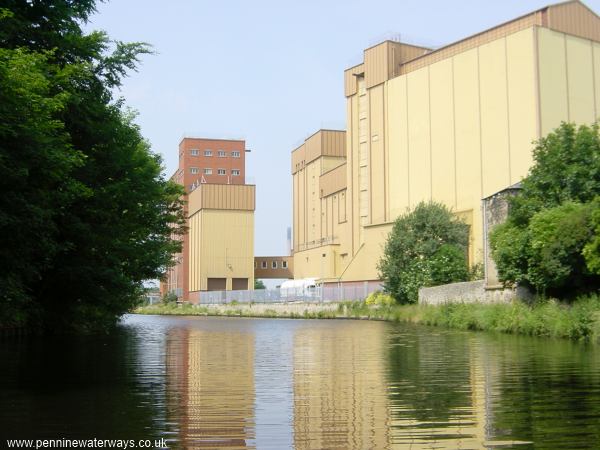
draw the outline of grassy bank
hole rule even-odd
[[[242,305],[231,305],[223,311],[216,311],[209,307],[202,307],[167,305],[158,305],[139,308],[135,312],[141,314],[194,315],[215,315],[245,317],[330,318],[354,318],[406,322],[464,330],[496,331],[506,333],[565,338],[594,342],[600,342],[600,297],[596,295],[581,298],[568,305],[553,300],[539,301],[533,306],[517,301],[511,303],[485,304],[474,303],[468,304],[459,303],[431,306],[433,305],[368,305],[364,302],[341,302],[336,310],[298,313],[281,313],[273,309],[267,309],[259,314]]]

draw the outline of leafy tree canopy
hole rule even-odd
[[[149,52],[148,46],[140,43],[112,43],[102,32],[84,33],[80,27],[94,11],[95,1],[34,1],[0,1],[0,183],[3,194],[0,198],[0,281],[0,326],[23,325],[57,329],[94,329],[108,326],[137,302],[143,289],[142,280],[160,277],[171,263],[172,255],[180,246],[171,236],[182,232],[181,188],[163,177],[160,157],[152,153],[122,99],[114,99],[113,92],[127,72],[135,68],[140,54]]]
[[[466,255],[468,240],[468,226],[456,218],[448,208],[439,203],[422,203],[416,206],[414,210],[397,218],[386,242],[383,255],[378,267],[381,279],[384,280],[384,289],[388,292],[400,303],[415,303],[418,299],[418,288],[466,280],[469,276]]]

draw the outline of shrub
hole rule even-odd
[[[383,255],[378,266],[380,277],[384,282],[384,290],[400,303],[415,303],[418,299],[418,289],[423,286],[430,286],[459,281],[466,281],[468,277],[466,254],[468,238],[468,226],[456,218],[448,208],[438,202],[422,203],[416,206],[414,210],[399,217],[395,222],[392,230],[386,242]]]
[[[375,291],[370,294],[364,302],[368,305],[376,305],[391,306],[396,304],[396,300],[391,296],[380,291]]]
[[[569,202],[560,206],[541,211],[534,215],[530,221],[528,229],[530,237],[530,243],[528,254],[528,268],[527,277],[529,282],[540,292],[548,291],[552,294],[565,295],[562,290],[570,290],[577,291],[599,280],[591,280],[581,251],[592,235],[592,230],[590,224],[591,204],[578,204]]]
[[[171,292],[168,292],[162,297],[161,302],[165,304],[176,304],[178,299],[177,295],[173,291],[169,291]]]
[[[534,151],[534,164],[527,177],[523,180],[521,192],[511,199],[508,221],[493,230],[490,237],[492,256],[496,263],[500,280],[507,284],[520,283],[533,287],[537,292],[563,298],[597,290],[600,286],[600,199],[600,136],[598,124],[577,127],[573,124],[562,123],[559,128],[537,142]]]

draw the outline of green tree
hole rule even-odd
[[[491,234],[492,256],[496,263],[500,279],[508,284],[519,283],[533,288],[539,293],[565,298],[600,288],[599,266],[597,236],[600,229],[600,200],[600,137],[598,124],[577,126],[563,122],[559,128],[537,142],[533,153],[534,163],[528,175],[522,182],[522,191],[510,200],[509,216],[507,222],[495,228]]]
[[[0,179],[3,194],[0,198],[0,237],[3,249],[0,259],[0,319],[3,324],[25,324],[61,329],[106,327],[137,303],[145,280],[159,277],[171,263],[173,254],[180,246],[171,236],[183,232],[182,189],[162,176],[161,158],[153,153],[133,121],[134,115],[125,108],[123,100],[112,96],[127,71],[135,68],[140,54],[150,52],[145,44],[112,43],[101,31],[85,35],[80,27],[94,10],[95,2],[58,0],[36,2],[23,1],[0,1]]]
[[[592,274],[600,275],[600,197],[596,197],[593,203],[590,220],[591,220],[591,226],[593,234],[591,239],[585,246],[583,250],[583,254],[585,258],[587,267]]]
[[[423,287],[468,280],[469,275],[466,258],[468,239],[468,226],[456,218],[448,208],[438,202],[421,203],[416,206],[414,210],[397,218],[386,242],[383,255],[378,266],[380,277],[384,282],[384,289],[400,303],[415,303],[418,299],[418,288]]]
[[[259,279],[255,279],[254,284],[254,288],[255,290],[266,289],[266,287],[263,281]]]

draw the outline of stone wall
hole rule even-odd
[[[491,252],[489,240],[489,235],[495,226],[505,222],[509,213],[509,199],[520,191],[520,184],[516,184],[508,188],[482,200],[483,218],[484,259],[485,281],[485,287],[489,289],[502,289],[502,285],[498,278],[496,266],[491,256]]]
[[[525,300],[530,298],[530,293],[526,290],[522,288],[510,289],[511,288],[486,289],[486,280],[479,280],[479,281],[455,283],[432,287],[428,287],[419,289],[419,303],[435,305],[440,304],[456,302],[470,303],[477,302],[487,303],[502,302],[509,302],[514,299],[520,299]]]

